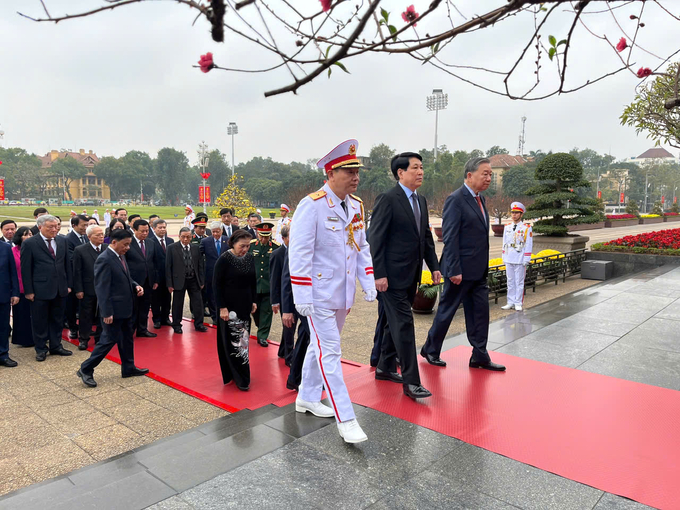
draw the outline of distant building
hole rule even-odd
[[[111,196],[109,186],[92,172],[92,168],[99,163],[99,157],[90,150],[87,154],[83,148],[78,152],[59,151],[53,150],[44,156],[38,158],[42,161],[42,168],[50,168],[55,160],[70,157],[76,159],[90,170],[85,176],[80,179],[73,180],[69,185],[69,190],[74,201],[83,201],[90,200],[94,201],[109,200]],[[55,175],[50,177],[50,182],[45,193],[46,198],[53,198],[68,199],[68,196],[63,198],[64,191],[63,181],[61,175]]]
[[[676,157],[664,148],[651,148],[636,157],[631,157],[625,161],[628,162],[643,166],[650,164],[663,163],[675,163],[680,164],[680,158]]]
[[[512,167],[525,164],[528,160],[519,155],[515,156],[504,154],[497,155],[494,155],[489,158],[492,170],[492,177],[491,188],[500,191],[502,188],[502,176],[504,171]]]

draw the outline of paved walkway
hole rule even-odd
[[[0,498],[0,509],[44,509],[48,500],[50,508],[155,509],[371,508],[590,509],[640,510],[647,507],[575,482],[357,405],[357,415],[371,440],[354,446],[344,445],[331,421],[298,414],[290,406],[283,408],[268,407],[227,416],[108,461]],[[594,286],[494,322],[489,330],[495,351],[680,391],[680,340],[677,334],[680,318],[680,268],[664,267]],[[464,334],[448,338],[445,349],[464,343]]]

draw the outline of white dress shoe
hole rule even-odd
[[[302,413],[309,412],[313,414],[314,416],[327,418],[334,417],[334,412],[332,408],[320,402],[310,402],[297,398],[295,402],[295,407],[296,411]]]
[[[516,305],[515,306],[515,310],[518,311],[522,311],[523,309],[522,305],[518,305],[520,304]]]
[[[356,419],[352,419],[345,422],[341,422],[337,423],[338,430],[340,435],[346,443],[357,443],[365,441],[368,439],[366,435],[358,423]]]
[[[509,310],[514,308],[516,306],[514,305],[510,303],[509,303],[501,307],[502,310]]]

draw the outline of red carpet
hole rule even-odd
[[[343,362],[343,372],[353,402],[383,412],[519,461],[602,490],[623,496],[657,508],[680,509],[678,482],[680,478],[680,392],[496,353],[493,359],[510,367],[506,374],[468,369],[469,347],[458,347],[442,354],[449,367],[442,369],[419,361],[422,382],[435,396],[416,402],[404,396],[400,384],[374,380],[373,370],[366,366],[350,362]],[[293,403],[296,393],[284,387],[289,370],[276,355],[277,345],[262,349],[253,339],[250,350],[251,390],[243,393],[233,385],[223,386],[216,351],[215,329],[205,333],[196,333],[189,322],[185,322],[183,335],[174,335],[169,327],[154,331],[160,335],[156,338],[135,339],[136,365],[150,368],[152,378],[227,410],[253,409],[272,403],[280,406]],[[115,347],[109,358],[119,361]]]

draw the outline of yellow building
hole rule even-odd
[[[69,191],[74,201],[97,201],[110,200],[110,188],[103,180],[95,175],[91,170],[95,165],[99,163],[99,157],[90,150],[87,154],[83,148],[78,152],[59,151],[53,150],[44,156],[40,157],[43,168],[50,168],[56,159],[70,157],[76,159],[90,170],[85,176],[80,179],[75,179],[69,183]],[[68,196],[64,197],[64,184],[61,176],[55,175],[50,177],[50,182],[47,187],[45,194],[46,198],[56,198],[68,200]]]

